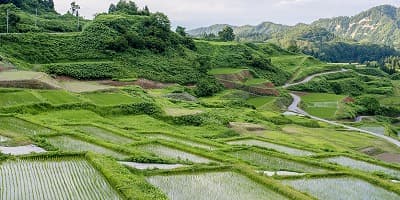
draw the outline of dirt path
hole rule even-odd
[[[316,77],[324,75],[337,73],[342,72],[346,72],[349,70],[345,69],[344,69],[337,71],[333,71],[321,73],[315,74],[307,77],[303,80],[299,82],[293,83],[288,83],[283,86],[283,88],[287,88],[293,86],[302,84],[306,83],[310,81]]]
[[[397,140],[387,136],[376,133],[369,131],[364,130],[346,125],[336,122],[320,118],[309,114],[305,111],[300,108],[299,106],[301,102],[301,97],[293,93],[289,94],[293,97],[293,101],[292,104],[288,107],[288,111],[300,114],[311,118],[312,119],[330,124],[335,126],[339,126],[345,128],[349,130],[360,132],[368,134],[384,139],[389,142],[396,145],[396,146],[400,147],[400,141]],[[309,82],[310,81],[314,78],[323,75],[336,73],[344,71],[348,71],[346,70],[342,70],[340,71],[335,71],[317,74],[308,77],[302,81],[297,83],[289,84],[285,85],[285,89],[286,88],[290,86],[297,85]]]

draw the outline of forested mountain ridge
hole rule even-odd
[[[395,47],[400,49],[400,9],[393,6],[387,5],[383,5],[368,10],[352,17],[340,17],[329,19],[321,19],[312,23],[312,25],[321,27],[325,28],[336,35],[343,37],[354,39],[361,42],[369,42],[378,44],[382,44]]]
[[[370,9],[352,17],[343,16],[334,18],[320,19],[308,25],[304,24],[298,24],[294,26],[289,26],[265,22],[255,26],[248,25],[242,26],[237,26],[227,25],[233,28],[239,39],[244,40],[258,40],[252,36],[259,34],[265,35],[266,39],[285,36],[294,32],[297,32],[305,27],[312,29],[318,28],[322,33],[327,31],[338,37],[361,42],[366,42],[392,46],[400,49],[400,9],[390,5],[382,5]],[[204,34],[217,33],[223,29],[226,25],[221,24],[190,30],[189,33],[193,36],[200,36]]]

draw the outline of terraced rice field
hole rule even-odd
[[[304,172],[324,172],[325,170],[312,166],[288,160],[282,158],[274,157],[255,152],[251,151],[247,151],[246,150],[242,151],[239,151],[230,153],[230,155],[238,159],[240,159],[248,162],[254,165],[260,166],[262,169],[274,171],[281,171]]]
[[[36,97],[31,93],[27,91],[16,91],[14,92],[0,92],[0,107],[9,107],[21,105],[32,104],[41,103],[42,101]]]
[[[69,81],[65,82],[61,82],[61,85],[67,90],[71,92],[81,93],[85,92],[104,91],[114,89],[114,87],[103,85],[98,84],[98,83],[86,81]]]
[[[28,135],[48,134],[52,132],[52,130],[35,124],[16,118],[12,117],[0,117],[0,129],[10,131],[16,133]]]
[[[137,147],[141,150],[152,153],[160,157],[164,158],[175,159],[197,163],[208,163],[212,162],[212,161],[206,158],[196,155],[190,153],[160,145],[148,144],[150,145],[144,145]]]
[[[251,105],[255,106],[257,108],[263,108],[265,106],[270,106],[272,107],[271,103],[272,105],[276,99],[276,97],[253,97],[255,98],[251,98],[247,100],[247,104],[248,103]]]
[[[60,136],[56,137],[52,137],[48,138],[48,141],[54,146],[58,148],[63,151],[76,152],[84,152],[88,151],[97,153],[109,156],[111,156],[118,159],[124,159],[128,157],[128,155],[111,150],[91,143],[66,136]]]
[[[348,167],[356,169],[363,171],[372,172],[382,172],[393,177],[395,177],[400,180],[400,171],[398,170],[392,169],[385,167],[377,165],[362,161],[356,160],[350,158],[344,157],[340,156],[342,157],[337,157],[325,159],[327,161],[339,164]]]
[[[293,155],[300,156],[308,156],[314,154],[311,152],[307,151],[293,148],[280,145],[263,141],[257,140],[250,139],[246,140],[240,140],[228,142],[228,144],[233,145],[242,145],[255,146],[267,148]]]
[[[169,170],[178,168],[183,167],[186,165],[176,164],[157,164],[145,163],[127,162],[119,162],[119,163],[132,168],[143,170],[160,169]]]
[[[380,199],[389,200],[396,200],[400,198],[396,193],[388,191],[382,188],[373,185],[367,182],[360,180],[352,178],[327,178],[309,179],[287,180],[283,181],[284,183],[293,187],[298,190],[311,194],[319,199],[328,200],[348,199],[355,200],[376,200]]]
[[[331,94],[313,93],[314,94],[309,94],[302,97],[302,102],[303,100],[306,104],[305,111],[312,115],[317,116],[322,118],[333,119],[334,119],[339,106],[340,101],[344,99],[346,97],[344,96]]]
[[[190,141],[177,138],[166,135],[158,134],[146,134],[146,138],[147,137],[155,139],[161,139],[174,142],[175,141],[189,146],[202,148],[205,149],[212,150],[216,148],[205,144],[198,143]]]
[[[83,126],[74,126],[74,129],[79,130],[83,132],[88,135],[99,138],[105,141],[117,144],[126,144],[130,143],[134,141],[133,139],[116,134],[111,132],[104,129],[93,126],[87,126],[81,125]]]
[[[287,198],[269,189],[264,186],[254,182],[242,175],[231,172],[213,172],[207,173],[189,175],[157,176],[149,177],[148,181],[152,184],[158,187],[172,200],[209,200],[213,199],[224,200],[280,200],[288,199]]]
[[[98,199],[117,200],[122,199],[112,187],[86,160],[80,159],[64,159],[63,161],[53,160],[38,161],[26,160],[8,161],[0,165],[0,199],[27,199],[32,200],[53,199],[51,200],[64,199],[89,200]]]
[[[119,93],[86,93],[88,94],[83,94],[82,96],[97,105],[104,106],[111,106],[125,104],[129,104],[138,103],[142,101],[140,98],[136,97],[135,98],[125,94]]]
[[[43,153],[47,151],[43,149],[34,145],[26,145],[26,146],[8,147],[6,147],[0,146],[0,152],[4,154],[17,155],[25,155],[33,153]]]
[[[78,97],[71,94],[65,91],[57,91],[47,90],[45,91],[40,91],[37,93],[45,99],[45,100],[54,105],[66,104],[70,104],[77,103],[81,102],[81,101]]]
[[[379,126],[364,126],[359,128],[361,128],[361,129],[369,131],[375,133],[383,135],[385,135],[385,127]]]

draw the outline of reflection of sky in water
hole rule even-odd
[[[380,126],[376,126],[378,127],[360,127],[361,129],[372,132],[382,135],[385,135],[385,128]]]

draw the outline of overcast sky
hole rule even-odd
[[[269,21],[282,24],[293,25],[297,23],[309,23],[317,19],[322,18],[340,16],[351,16],[377,5],[389,4],[397,6],[400,6],[400,0],[134,0],[141,7],[147,4],[152,12],[159,11],[168,15],[174,26],[178,25],[193,28],[215,24],[221,24],[244,25],[248,24],[255,25],[265,21]],[[106,12],[110,4],[119,0],[75,0],[81,7],[81,14],[88,18],[93,18],[94,13]],[[67,11],[72,0],[54,0],[57,11],[64,14]]]

